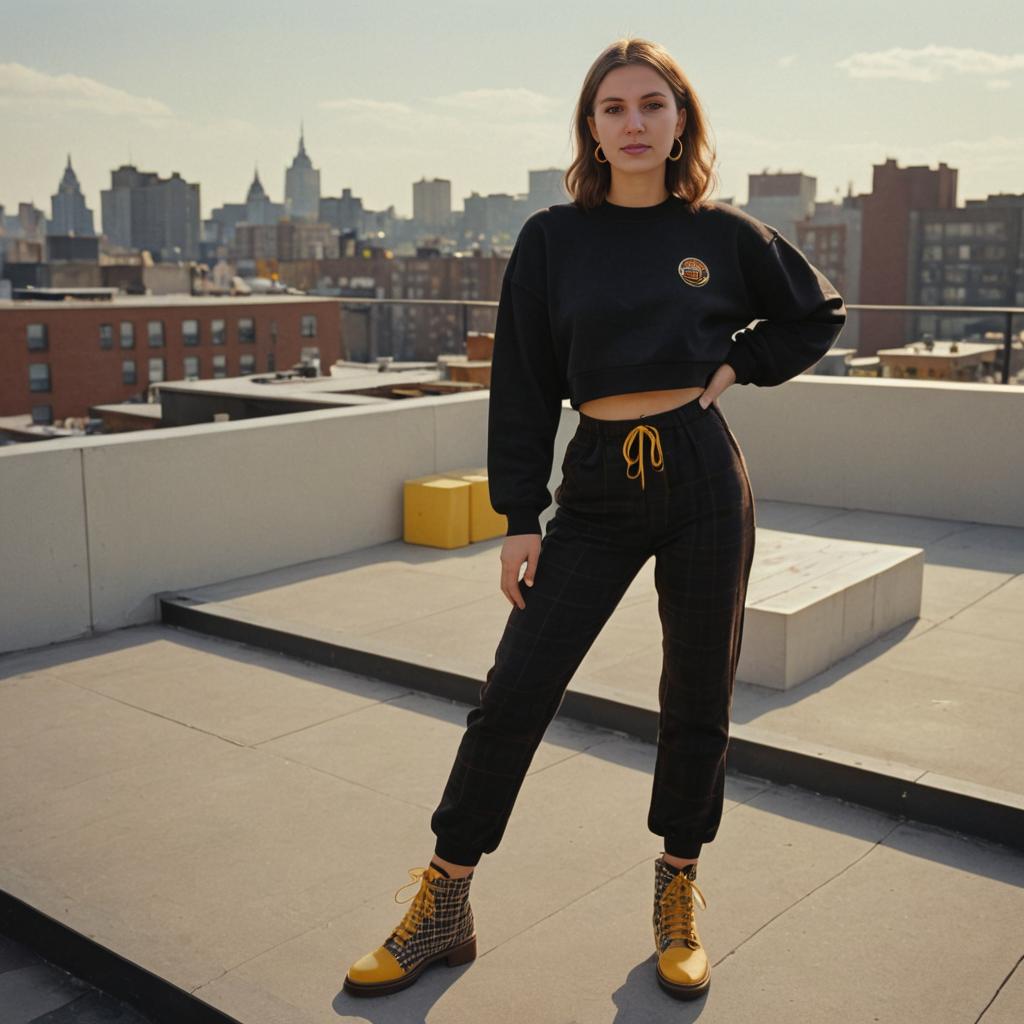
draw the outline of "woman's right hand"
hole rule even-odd
[[[506,536],[500,553],[501,569],[501,590],[512,603],[522,610],[526,606],[519,588],[519,571],[524,561],[528,564],[522,581],[532,587],[534,582],[541,546],[541,534],[530,533]]]

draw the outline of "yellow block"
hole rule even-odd
[[[507,518],[493,509],[490,502],[487,471],[486,467],[470,467],[463,469],[446,471],[439,476],[467,481],[471,485],[469,524],[469,541],[475,542],[505,535],[507,531]]]
[[[470,504],[471,487],[470,482],[437,474],[405,481],[403,489],[403,535],[405,542],[449,549],[469,544]]]

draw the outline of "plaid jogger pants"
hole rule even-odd
[[[513,607],[480,693],[480,705],[471,710],[442,798],[431,818],[438,857],[471,866],[498,847],[531,760],[572,676],[641,567],[653,555],[663,641],[658,746],[647,825],[671,855],[693,859],[715,836],[721,819],[732,694],[741,641],[747,583],[754,552],[755,514],[745,459],[719,408],[690,401],[679,407],[633,420],[600,420],[581,413],[579,425],[566,450],[554,516],[547,522],[532,589],[520,582],[525,608]]]

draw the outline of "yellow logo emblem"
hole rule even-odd
[[[698,258],[690,257],[682,260],[679,264],[677,269],[680,276],[685,283],[693,287],[702,287],[709,281],[710,273],[706,264]]]

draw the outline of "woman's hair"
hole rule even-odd
[[[683,199],[693,212],[705,204],[716,183],[714,175],[715,148],[709,136],[709,127],[700,102],[687,77],[673,57],[660,45],[642,38],[624,37],[611,44],[594,61],[586,75],[574,114],[573,145],[576,156],[564,176],[565,188],[577,206],[589,210],[601,204],[607,196],[611,181],[610,165],[596,161],[594,154],[596,148],[586,118],[594,115],[597,91],[606,74],[615,68],[631,65],[648,65],[667,82],[673,95],[676,112],[685,105],[687,115],[682,137],[682,155],[678,161],[665,160],[665,184],[669,192]]]

